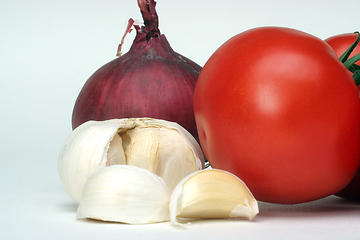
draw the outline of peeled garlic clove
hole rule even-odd
[[[134,118],[128,119],[115,119],[104,121],[88,121],[78,127],[69,135],[62,148],[59,157],[58,165],[60,177],[67,193],[76,201],[80,201],[81,192],[86,180],[87,175],[105,167],[117,164],[121,164],[132,165],[144,168],[156,173],[164,179],[170,190],[174,188],[177,183],[186,176],[191,173],[199,170],[204,167],[204,158],[200,147],[192,135],[183,128],[179,124],[162,120],[147,118]]]
[[[145,169],[132,166],[120,165],[116,165],[104,168],[90,175],[85,184],[82,192],[80,204],[77,213],[77,219],[90,218],[105,221],[119,222],[133,224],[143,224],[161,222],[169,220],[169,205],[170,193],[163,179],[155,174]]]
[[[192,142],[193,138],[188,132],[183,130],[179,125],[169,122],[159,120],[147,119],[138,119],[136,122],[136,127],[125,132],[120,132],[126,157],[126,164],[141,167],[149,170],[161,176],[167,184],[171,191],[174,189],[178,182],[188,175],[203,168],[203,161],[202,154],[200,147],[196,141]]]
[[[172,194],[170,200],[170,218],[172,223],[177,224],[179,218],[193,218],[197,219],[222,218],[244,217],[252,220],[259,212],[257,202],[248,188],[238,177],[226,171],[214,169],[209,169],[196,172],[191,174],[185,178],[177,185]]]

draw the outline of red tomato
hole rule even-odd
[[[258,200],[267,202],[292,204],[315,200],[335,193],[347,185],[355,175],[360,163],[360,103],[356,86],[348,70],[344,67],[328,44],[312,35],[292,29],[277,27],[263,27],[249,30],[239,34],[228,40],[209,58],[199,76],[194,95],[194,111],[202,148],[212,167],[226,170],[233,173],[243,180]]]
[[[344,33],[346,34],[342,34],[330,37],[325,40],[334,50],[337,56],[340,57],[349,47],[351,45],[354,43],[358,35],[359,34],[351,33]],[[359,168],[358,172],[351,182],[342,190],[335,195],[348,199],[360,201],[360,168]],[[357,45],[350,56],[351,57],[360,54],[360,45]],[[360,86],[358,86],[359,97],[360,95]],[[360,64],[360,60],[355,63]]]

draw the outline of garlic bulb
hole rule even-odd
[[[179,181],[191,173],[204,168],[204,158],[200,146],[190,133],[178,124],[173,122],[162,120],[147,118],[133,118],[129,119],[115,119],[104,121],[88,121],[76,128],[69,136],[64,143],[60,152],[58,163],[59,175],[66,191],[75,201],[80,202],[81,192],[86,180],[87,175],[105,167],[120,164],[131,165],[141,167],[155,173],[163,178],[170,191],[174,188]]]
[[[116,165],[104,168],[90,175],[84,186],[81,197],[81,201],[77,213],[77,219],[87,218],[100,220],[126,223],[133,224],[143,224],[161,222],[169,220],[169,203],[170,193],[163,179],[150,171],[145,169],[133,166],[121,165]]]
[[[190,218],[194,219],[199,218],[203,219],[212,218],[225,218],[244,217],[252,220],[259,212],[257,202],[248,188],[238,177],[226,171],[215,169],[208,169],[193,173],[188,176],[178,183],[171,196],[170,201],[170,219],[173,224],[179,224],[178,219],[183,218]]]

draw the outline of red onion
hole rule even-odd
[[[131,118],[148,117],[176,122],[189,131],[197,140],[198,138],[193,110],[193,92],[201,67],[187,58],[175,52],[171,47],[165,36],[158,30],[158,18],[155,8],[156,2],[152,0],[137,0],[144,22],[144,26],[135,25],[133,20],[129,19],[129,24],[118,50],[120,51],[124,38],[133,25],[136,30],[136,36],[130,49],[127,53],[106,64],[96,71],[86,82],[78,96],[73,110],[72,123],[73,129],[89,120],[106,120],[116,118]]]

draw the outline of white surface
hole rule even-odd
[[[240,220],[223,220],[194,222],[184,229],[175,228],[166,223],[138,226],[75,220],[76,205],[64,192],[57,173],[57,157],[62,144],[71,130],[71,112],[76,97],[87,78],[98,68],[115,57],[117,47],[130,17],[142,20],[135,0],[86,0],[70,1],[40,0],[26,1],[14,0],[10,1],[0,0],[0,79],[1,83],[0,122],[0,239],[185,239],[360,239],[360,204],[349,203],[336,197],[332,197],[303,205],[287,206],[260,203],[260,214],[251,222]],[[287,0],[259,1],[223,0],[219,1],[197,0],[170,1],[159,0],[157,8],[160,21],[160,29],[167,37],[174,50],[202,65],[221,44],[234,35],[250,28],[268,25],[292,27],[312,34],[323,39],[336,34],[360,30],[360,0],[311,0],[291,1]],[[125,39],[124,52],[128,50],[134,37],[133,32]]]

